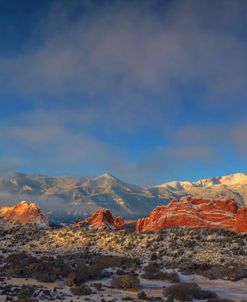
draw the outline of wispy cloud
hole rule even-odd
[[[1,94],[11,93],[20,97],[22,102],[29,105],[30,109],[13,117],[7,117],[1,121],[0,137],[3,148],[1,158],[17,167],[30,166],[37,167],[42,165],[59,171],[61,165],[69,167],[74,171],[81,169],[81,174],[92,174],[96,171],[108,170],[130,181],[142,183],[153,183],[162,176],[182,175],[183,171],[193,166],[197,167],[213,166],[220,157],[220,149],[225,148],[236,155],[246,151],[245,125],[237,120],[228,124],[216,120],[228,109],[228,115],[234,107],[242,108],[247,98],[247,44],[243,30],[247,9],[247,1],[147,1],[107,1],[100,5],[93,1],[54,1],[50,9],[40,22],[33,27],[33,38],[26,41],[18,53],[8,57],[0,58],[0,78]],[[138,137],[147,130],[160,137],[160,142],[155,142],[152,150],[140,150],[140,157],[133,159],[131,146],[118,144],[112,135],[126,135],[132,138]],[[196,114],[211,117],[209,125],[204,125]]]
[[[161,13],[153,8],[159,2],[142,1],[117,1],[107,5],[90,6],[87,1],[80,5],[76,0],[73,5],[59,5],[57,1],[55,7],[33,31],[42,35],[42,42],[38,44],[28,40],[26,46],[17,56],[0,61],[1,73],[0,82],[9,89],[14,89],[25,95],[31,95],[33,100],[48,97],[55,97],[54,102],[70,104],[71,98],[78,97],[77,102],[82,106],[92,106],[118,125],[129,124],[138,126],[144,123],[151,109],[150,125],[161,120],[160,109],[164,115],[166,106],[169,113],[176,111],[184,100],[184,94],[188,88],[197,87],[193,102],[202,108],[207,104],[222,106],[226,103],[240,102],[246,100],[247,58],[247,42],[239,33],[238,25],[247,10],[247,5],[244,1],[214,3],[205,1],[175,1],[165,7]],[[80,6],[85,10],[85,17],[70,19]],[[94,97],[89,102],[85,97]]]

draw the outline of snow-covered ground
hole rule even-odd
[[[247,279],[243,279],[235,282],[222,280],[211,280],[197,275],[189,276],[179,274],[182,282],[195,282],[203,289],[211,290],[216,293],[219,298],[227,298],[237,302],[247,302]],[[5,281],[6,283],[14,287],[24,285],[33,285],[47,289],[51,291],[55,288],[60,292],[64,294],[65,298],[62,300],[68,302],[75,298],[78,302],[78,297],[71,294],[69,287],[60,282],[50,283],[39,282],[33,279],[15,278],[11,278]],[[107,301],[114,298],[118,301],[123,301],[122,299],[127,296],[136,299],[137,297],[137,292],[110,288],[111,278],[100,281],[103,286],[102,291],[96,291],[90,295],[90,301],[99,301],[103,298]],[[148,280],[140,278],[141,284],[141,290],[144,290],[148,296],[162,297],[162,289],[171,285],[172,283],[164,281]],[[79,301],[88,301],[88,296],[79,297]],[[4,302],[7,297],[3,295],[0,295],[0,302]],[[92,285],[93,282],[87,282],[88,285]]]
[[[36,265],[49,260],[55,269],[59,259],[65,264],[79,255],[88,255],[89,259],[85,265],[90,266],[92,255],[97,255],[99,264],[105,264],[104,257],[108,258],[106,267],[110,275],[106,278],[88,279],[86,283],[90,285],[93,292],[90,296],[91,301],[100,301],[99,299],[122,301],[124,297],[129,297],[138,301],[137,296],[138,292],[111,288],[110,287],[112,277],[116,276],[116,272],[120,267],[125,273],[135,272],[139,277],[141,286],[139,290],[144,290],[149,297],[163,297],[163,288],[171,285],[170,281],[150,280],[142,278],[145,267],[155,262],[162,272],[176,271],[179,275],[181,282],[195,282],[203,289],[207,289],[216,293],[218,297],[231,299],[237,302],[247,302],[247,279],[242,278],[246,275],[247,263],[247,236],[233,234],[229,232],[214,230],[170,229],[162,232],[137,234],[132,232],[124,231],[114,232],[69,226],[57,229],[36,229],[30,226],[21,227],[9,225],[6,229],[2,228],[0,235],[0,264],[2,277],[8,277],[0,281],[0,285],[6,282],[14,288],[18,285],[29,284],[36,286],[48,289],[54,295],[60,292],[64,295],[64,301],[70,301],[73,297],[68,286],[63,283],[47,283],[39,282],[33,279],[33,272],[37,275],[37,271],[27,271],[30,277],[26,279],[20,278],[12,278],[19,270],[19,261],[23,260],[19,253],[23,252],[36,259]],[[122,267],[117,265],[112,269],[114,258],[120,256],[127,260]],[[92,284],[99,281],[103,286],[103,290],[96,290]],[[13,270],[4,270],[4,266],[8,261],[13,266]],[[15,261],[8,260],[8,256],[17,254]],[[86,301],[88,296],[79,297],[79,301]],[[0,301],[6,301],[2,295]],[[54,286],[58,292],[53,293]],[[33,264],[29,260],[28,265]],[[57,270],[51,270],[52,274]]]

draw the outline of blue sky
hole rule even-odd
[[[246,172],[247,132],[247,20],[247,4],[246,0],[228,1],[199,1],[193,0],[175,1],[118,1],[50,0],[34,1],[0,0],[0,137],[1,141],[0,156],[0,173],[16,171],[54,175],[71,175],[92,176],[108,172],[127,181],[143,185],[149,185],[172,180],[191,180],[237,172]]]

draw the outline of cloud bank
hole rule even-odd
[[[49,9],[33,27],[31,36],[14,55],[0,58],[0,74],[1,96],[16,94],[28,109],[14,116],[5,116],[1,122],[0,138],[3,145],[2,162],[9,162],[14,167],[22,169],[25,165],[34,171],[52,172],[47,167],[51,167],[57,174],[70,171],[77,174],[89,175],[106,170],[137,183],[153,183],[161,178],[186,177],[183,171],[190,169],[195,172],[204,168],[220,172],[230,157],[237,157],[244,164],[243,155],[247,147],[246,134],[247,62],[246,21],[247,5],[245,1],[104,1],[100,4],[96,1],[76,1],[52,1]],[[16,105],[16,97],[8,100]],[[5,98],[1,97],[0,101],[4,106]],[[142,142],[150,140],[150,145]],[[218,170],[213,169],[218,164]]]

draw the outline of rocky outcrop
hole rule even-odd
[[[234,228],[237,233],[247,232],[247,207],[241,207],[237,212],[235,222]]]
[[[12,222],[28,224],[28,223],[33,224],[37,224],[43,226],[48,226],[48,220],[46,216],[42,214],[42,213],[39,207],[34,203],[26,202],[27,201],[22,201],[17,204],[18,205],[12,206],[0,207],[0,216],[2,219],[12,221]]]
[[[219,228],[232,231],[238,233],[247,232],[247,207],[238,208],[236,202],[233,200],[210,200],[186,198],[181,200],[174,200],[167,205],[158,206],[150,213],[149,217],[138,219],[136,225],[136,232],[149,231],[155,231],[173,227],[178,227],[211,228]]]
[[[84,219],[83,224],[90,225],[98,229],[104,228],[112,230],[120,230],[125,228],[124,221],[122,217],[113,217],[109,209],[99,209],[91,216],[85,220]]]

